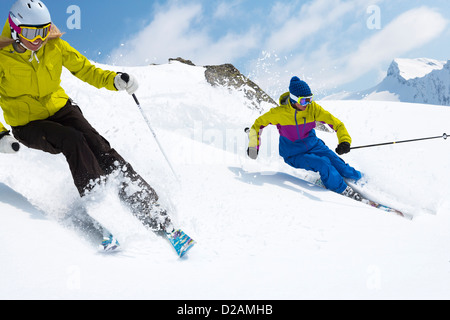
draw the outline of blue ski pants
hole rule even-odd
[[[286,163],[295,168],[299,168],[312,171],[319,173],[322,181],[326,188],[335,192],[341,193],[346,189],[347,185],[344,180],[344,178],[352,179],[356,181],[361,178],[361,173],[346,163],[334,152],[328,148],[322,140],[318,139],[318,141],[312,149],[305,153],[301,153],[284,159]]]

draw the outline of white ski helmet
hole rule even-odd
[[[33,27],[43,26],[51,23],[51,17],[49,11],[43,2],[39,0],[17,0],[12,6],[10,10],[9,16],[9,20],[11,28],[12,34],[13,39],[19,40],[20,26],[26,26]]]

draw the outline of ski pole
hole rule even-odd
[[[398,141],[382,143],[376,144],[368,145],[353,147],[350,149],[357,149],[373,147],[378,146],[389,145],[403,143],[419,141],[426,140],[442,138],[446,140],[448,137],[449,136],[445,133],[441,136],[431,137],[414,139],[408,140]]]
[[[150,122],[142,109],[140,104],[135,94],[132,94],[132,96],[136,103],[145,121],[153,136],[159,147],[159,148],[163,155],[172,172],[178,182],[178,177],[173,168],[158,139],[155,132],[154,131],[150,124]]]

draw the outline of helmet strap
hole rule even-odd
[[[28,50],[22,43],[20,39],[20,37],[15,29],[11,27],[11,34],[12,38],[14,41],[13,46],[15,51],[19,53],[23,53],[27,51]]]
[[[18,34],[16,30],[12,27],[10,27],[11,31],[11,35],[12,39],[13,39],[17,42],[18,41],[20,41],[20,39]]]
[[[13,45],[14,50],[18,53],[24,53],[28,50],[20,41],[16,40],[12,45]]]

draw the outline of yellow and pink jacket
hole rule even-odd
[[[291,105],[289,97],[289,91],[280,97],[280,106],[274,108],[257,119],[251,129],[249,136],[249,147],[255,147],[259,150],[261,143],[261,135],[263,128],[269,125],[276,125],[280,135],[279,152],[281,156],[285,159],[302,153],[306,153],[314,147],[319,140],[315,133],[316,121],[327,123],[332,129],[336,131],[339,143],[346,142],[351,143],[351,138],[342,122],[315,102],[312,102],[305,111],[298,110]]]
[[[31,58],[31,52],[19,53],[15,52],[12,44],[0,50],[0,103],[6,123],[11,126],[21,126],[35,120],[43,120],[53,115],[65,105],[69,97],[60,85],[62,68],[66,68],[74,75],[80,79],[98,88],[106,88],[110,90],[117,91],[114,85],[115,72],[103,70],[95,67],[81,54],[73,48],[64,40],[57,38],[48,41],[36,54],[37,58]],[[9,24],[7,21],[2,32],[2,37],[11,37]],[[0,122],[0,133],[7,130]]]

